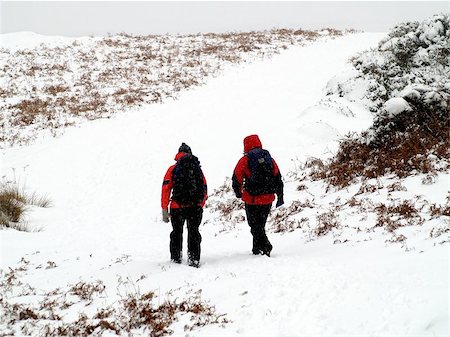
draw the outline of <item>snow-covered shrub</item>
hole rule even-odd
[[[332,185],[344,187],[353,182],[357,176],[369,179],[379,177],[385,174],[393,173],[400,177],[416,173],[431,173],[435,171],[442,171],[450,169],[450,139],[449,110],[439,107],[431,108],[420,101],[405,103],[400,105],[408,108],[397,110],[385,110],[376,117],[373,126],[361,135],[351,135],[341,141],[338,152],[322,170],[312,173],[316,179],[326,179]]]
[[[450,18],[448,14],[439,14],[421,22],[409,22],[400,24],[394,27],[375,49],[363,52],[352,58],[351,61],[355,69],[351,76],[343,77],[339,80],[331,81],[328,88],[328,94],[336,94],[350,99],[363,101],[373,112],[379,111],[383,104],[391,98],[413,95],[425,104],[438,105],[447,109],[450,104]]]
[[[353,182],[356,177],[373,178],[389,173],[394,173],[401,177],[417,172],[429,173],[435,170],[445,170],[449,168],[450,154],[450,124],[450,18],[448,14],[440,14],[432,17],[421,23],[413,22],[398,25],[379,43],[378,48],[362,53],[352,59],[355,69],[352,76],[347,77],[344,82],[330,81],[328,94],[338,94],[352,100],[362,100],[374,113],[374,123],[368,130],[360,135],[350,135],[342,141],[337,154],[325,167],[313,173],[314,177],[320,179],[326,178],[330,184],[343,187]],[[356,89],[363,91],[355,94]]]
[[[391,141],[393,136],[407,136],[408,133],[415,132],[420,132],[423,137],[422,142],[428,142],[430,137],[436,139],[434,143],[446,143],[449,134],[450,106],[446,107],[441,106],[440,102],[426,102],[416,96],[406,97],[398,97],[388,100],[381,111],[375,118],[372,126],[367,132],[363,134],[364,141],[372,148],[378,148]],[[442,155],[445,155],[445,147],[438,152]]]

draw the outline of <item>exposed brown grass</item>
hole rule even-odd
[[[0,183],[0,228],[3,227],[11,228],[23,231],[29,231],[30,229],[22,220],[27,211],[29,205],[32,205],[46,208],[51,206],[51,202],[46,196],[39,196],[35,193],[30,194],[25,192],[25,189],[20,187],[16,184],[10,183]]]
[[[9,184],[2,184],[0,187],[0,211],[3,217],[6,221],[1,223],[1,225],[9,227],[9,222],[19,222],[23,215],[25,211],[25,207],[27,203],[27,198],[20,190],[17,186]]]

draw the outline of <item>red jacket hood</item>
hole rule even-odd
[[[244,138],[244,153],[248,153],[250,151],[255,148],[262,148],[262,145],[258,135],[251,135]]]
[[[178,152],[175,157],[174,160],[177,161],[187,153],[183,152]]]

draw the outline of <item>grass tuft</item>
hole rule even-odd
[[[26,193],[24,188],[14,183],[0,183],[0,227],[12,228],[21,231],[32,231],[24,221],[24,217],[30,205],[45,208],[52,206],[49,198],[45,196],[39,196],[35,193],[29,194]]]

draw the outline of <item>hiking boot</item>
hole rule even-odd
[[[262,254],[267,256],[270,257],[272,249],[272,246],[268,247],[266,247],[268,248],[264,250],[263,249]]]
[[[270,243],[269,241],[262,250],[262,254],[267,256],[270,257],[272,249],[273,249],[273,247]]]
[[[199,268],[200,263],[199,262],[198,260],[189,260],[188,263],[188,265],[192,267]]]
[[[253,255],[263,255],[263,251],[261,249],[257,249],[253,248],[252,251]]]
[[[181,264],[182,260],[181,258],[173,258],[172,257],[171,262],[178,264]]]

